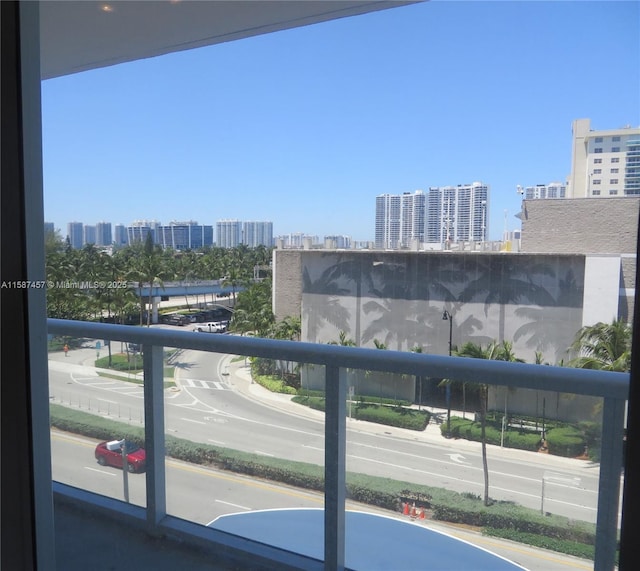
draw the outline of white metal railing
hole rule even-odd
[[[166,513],[166,490],[164,458],[163,347],[170,347],[286,360],[325,366],[326,384],[325,453],[325,535],[324,570],[344,570],[345,536],[345,517],[346,377],[343,373],[347,368],[362,369],[540,390],[549,390],[604,398],[594,570],[599,571],[612,571],[615,561],[625,405],[629,388],[629,374],[433,355],[235,336],[202,335],[197,333],[53,319],[48,319],[48,331],[53,334],[140,343],[143,349],[145,432],[147,459],[146,491],[147,495],[146,522],[153,529],[176,530],[176,525]]]

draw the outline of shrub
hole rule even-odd
[[[288,385],[280,378],[274,375],[254,375],[253,380],[260,385],[272,392],[295,395],[298,391],[296,389]]]
[[[430,414],[426,411],[419,411],[412,409],[400,407],[391,407],[366,404],[360,404],[352,409],[353,416],[358,419],[398,427],[421,431],[425,429],[430,419]]]
[[[550,453],[562,456],[573,457],[579,456],[584,453],[585,445],[585,440],[582,432],[575,428],[571,427],[563,427],[561,428],[555,428],[549,431],[546,436],[547,445]]]
[[[541,438],[539,434],[526,431],[520,431],[512,429],[506,430],[504,434],[504,442],[501,442],[502,438],[502,433],[501,428],[497,428],[491,424],[485,426],[486,443],[497,445],[502,444],[507,447],[527,450],[532,451],[537,451],[540,445]],[[481,424],[470,419],[463,419],[459,417],[451,417],[450,421],[451,429],[451,436],[455,438],[463,438],[474,441],[481,441]],[[446,436],[447,428],[447,423],[443,422],[440,427],[441,433]]]

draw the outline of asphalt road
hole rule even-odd
[[[167,459],[167,510],[169,514],[205,525],[221,515],[262,509],[308,507],[322,507],[324,497],[320,494]],[[125,498],[122,469],[98,466],[93,453],[97,441],[54,431],[52,435],[53,479],[120,500]],[[571,571],[592,569],[591,562],[507,541],[484,537],[476,532],[458,527],[445,525],[426,520],[415,520],[415,525],[425,525],[493,552],[517,563],[532,571]],[[145,506],[145,473],[127,475],[130,502],[141,506]],[[406,517],[354,503],[349,501],[346,508],[393,516],[406,521]]]
[[[324,458],[324,423],[322,413],[279,401],[275,407],[255,397],[258,386],[247,386],[248,381],[234,371],[243,364],[223,355],[188,351],[180,356],[181,367],[177,375],[181,390],[167,391],[165,424],[168,433],[192,440],[265,455],[321,464]],[[483,481],[480,448],[478,444],[464,441],[448,441],[432,434],[428,439],[417,433],[358,421],[348,421],[347,470],[479,494],[483,493]],[[586,462],[490,447],[490,496],[496,499],[510,500],[534,509],[540,509],[542,502],[542,480],[546,477],[544,489],[544,510],[576,519],[594,522],[596,514],[598,467]],[[50,366],[50,385],[53,401],[135,424],[143,423],[142,385],[97,376],[89,369],[72,366],[71,361],[58,359]]]

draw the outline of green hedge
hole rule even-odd
[[[561,428],[555,428],[549,431],[546,436],[547,445],[550,453],[561,456],[574,457],[582,455],[585,449],[586,443],[583,433],[578,429],[571,427],[565,427]]]
[[[293,387],[288,385],[280,378],[274,375],[253,375],[253,380],[260,385],[272,392],[297,395],[297,390]]]
[[[569,457],[576,457],[583,454],[586,444],[584,433],[577,428],[564,426],[551,429],[546,434],[547,445],[551,454]],[[541,435],[525,430],[521,431],[510,429],[504,432],[504,446],[531,451],[537,451],[541,443]],[[451,437],[462,438],[474,441],[481,441],[481,424],[470,419],[463,419],[459,417],[451,417]],[[487,424],[485,430],[487,444],[501,445],[501,429],[496,427],[491,424]],[[440,427],[441,432],[444,436],[447,431],[447,425],[445,421]]]
[[[359,404],[351,404],[351,416],[356,419],[413,430],[422,431],[426,428],[431,416],[429,412],[400,407],[381,406],[374,404]],[[324,397],[311,396],[295,396],[292,400],[293,402],[307,406],[316,410],[325,411],[325,401]]]
[[[595,548],[593,545],[589,545],[575,541],[538,535],[533,533],[526,533],[511,529],[498,529],[487,527],[482,530],[483,535],[501,538],[550,550],[586,559],[594,560]],[[616,564],[618,559],[616,556]]]

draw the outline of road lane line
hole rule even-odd
[[[355,442],[348,442],[348,445],[356,445],[384,452],[395,453],[399,455],[425,460],[425,456],[417,454],[379,447],[378,446]],[[501,472],[492,470],[490,474],[494,475],[501,476],[539,483],[541,482],[541,478],[535,478],[514,474]],[[435,458],[429,458],[429,463],[437,463],[461,467],[461,464],[456,462],[442,460]],[[482,468],[467,464],[464,466],[472,470],[481,471]],[[591,490],[584,488],[578,488],[583,491],[595,494],[598,494],[597,490]],[[563,486],[563,484],[559,484],[553,483],[554,485]],[[569,486],[571,489],[576,489],[570,486]]]
[[[108,472],[98,469],[90,467],[85,466],[84,468],[91,471],[98,472],[98,473],[106,475],[115,477],[117,475],[114,473]]]
[[[324,451],[326,449],[322,448],[308,445],[304,445],[303,443],[302,447],[316,450],[320,451]]]
[[[208,424],[205,422],[192,419],[184,418],[184,417],[179,420],[181,420],[185,421],[199,424],[204,425]]]
[[[258,450],[254,450],[254,453],[265,456],[271,457],[275,457],[275,455],[270,453],[264,452]]]
[[[248,511],[250,511],[253,509],[248,507],[217,499],[215,501],[222,504],[241,509]]]
[[[402,469],[427,475],[454,480],[458,482],[479,487],[483,485],[481,482],[471,481],[446,475],[434,473],[423,470],[376,460],[369,458],[352,455],[347,455],[348,457],[388,466],[398,469]],[[541,495],[537,494],[532,494],[515,490],[511,490],[495,486],[490,486],[491,489],[498,490],[514,494],[522,495],[527,497],[539,499]],[[583,509],[596,511],[592,508],[582,505],[565,502],[545,497],[545,500],[554,501],[570,506]]]

